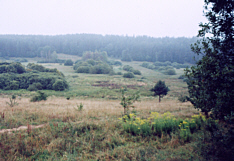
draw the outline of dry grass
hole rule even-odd
[[[123,108],[120,104],[120,100],[91,99],[74,99],[68,100],[63,97],[60,98],[56,97],[49,97],[47,101],[35,102],[30,102],[30,98],[22,98],[21,100],[17,100],[18,104],[12,108],[5,103],[10,99],[6,98],[0,98],[0,112],[5,113],[21,111],[27,111],[27,115],[35,113],[41,115],[49,117],[44,121],[52,119],[56,117],[63,117],[67,116],[68,117],[75,118],[74,121],[77,121],[86,119],[95,118],[101,120],[108,118],[114,118],[121,117],[123,113]],[[160,104],[156,98],[152,100],[145,100],[138,102],[134,103],[135,109],[141,117],[146,117],[152,112],[157,112],[161,113],[170,112],[177,117],[183,118],[192,116],[197,112],[192,106],[189,102],[185,103],[182,103],[176,100],[171,100],[165,99]],[[84,105],[83,110],[79,112],[75,109],[82,103]]]

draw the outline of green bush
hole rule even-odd
[[[68,86],[63,80],[59,79],[57,79],[53,85],[53,90],[58,91],[62,91],[66,89],[67,87],[68,89]]]
[[[185,75],[181,75],[177,78],[180,79],[185,79],[186,78]]]
[[[2,63],[0,63],[0,74],[3,73],[16,73],[21,74],[26,72],[25,68],[21,63],[17,62],[10,63],[4,62]]]
[[[29,86],[27,89],[29,91],[33,91],[42,90],[43,88],[41,87],[43,87],[41,83],[37,82],[38,83],[34,83],[30,85]]]
[[[100,61],[95,61],[91,59],[88,59],[88,60],[84,62],[85,61],[80,61],[75,64],[73,68],[78,73],[82,73],[99,74],[107,74],[111,73],[113,74],[114,70],[113,72],[113,67],[104,62]]]
[[[63,76],[58,75],[61,74],[56,72],[57,73],[40,72],[36,73],[32,72],[27,72],[29,73],[18,74],[8,73],[0,74],[0,89],[8,90],[27,89],[31,90],[44,89],[53,90],[53,84],[57,81],[55,80],[59,79],[63,80],[66,85],[67,83]],[[29,87],[30,85],[30,89]]]
[[[100,63],[100,64],[93,66],[90,68],[90,73],[93,74],[108,74],[113,71],[113,70],[112,66],[109,65],[105,63]]]
[[[73,66],[73,61],[70,59],[69,59],[65,61],[64,65],[67,66]]]
[[[158,62],[157,60],[154,64],[154,66],[165,66],[167,65],[162,62]]]
[[[141,72],[138,70],[133,70],[133,73],[136,75],[141,75]]]
[[[222,123],[218,123],[218,122],[211,119],[209,119],[204,123],[202,125],[202,133],[201,138],[199,141],[198,147],[195,149],[198,149],[201,154],[202,157],[203,155],[204,160],[215,160],[213,161],[220,160],[224,161],[228,160],[229,161],[233,160],[234,152],[234,143],[233,145],[234,139],[234,134],[233,121],[231,124],[227,124],[223,125]]]
[[[116,75],[122,75],[122,72],[117,72]]]
[[[90,67],[88,66],[81,66],[77,68],[75,72],[78,73],[89,73],[90,71]]]
[[[118,66],[122,66],[122,62],[118,61],[114,61],[113,65]]]
[[[163,72],[165,75],[176,75],[176,71],[173,69],[168,69]]]
[[[43,100],[47,100],[47,96],[48,97],[45,93],[41,91],[37,91],[37,95],[33,96],[30,101],[33,102],[42,101]]]
[[[150,64],[151,63],[145,62],[144,62],[140,65],[143,67],[148,68],[148,67]]]
[[[14,80],[12,81],[10,81],[8,85],[3,89],[5,90],[18,90],[19,88],[19,82]]]
[[[134,70],[133,67],[129,66],[130,65],[125,65],[124,67],[123,65],[123,70],[131,72]]]
[[[135,77],[133,73],[131,72],[127,72],[129,73],[124,73],[123,76],[125,78],[134,78]]]
[[[188,96],[182,96],[182,95],[178,97],[178,100],[181,102],[187,102],[188,100]]]

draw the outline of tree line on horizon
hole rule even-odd
[[[106,51],[109,57],[121,59],[124,61],[145,61],[154,62],[156,61],[163,62],[167,61],[181,63],[195,63],[194,57],[197,56],[190,50],[190,45],[197,41],[197,37],[189,38],[184,37],[176,38],[165,37],[163,38],[156,38],[145,36],[131,37],[127,36],[107,35],[87,34],[73,34],[69,35],[58,35],[54,36],[38,35],[0,35],[0,57],[6,58],[13,57],[43,57],[47,58],[49,53],[53,55],[53,52],[82,56],[84,52],[89,51]]]

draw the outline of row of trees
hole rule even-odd
[[[45,62],[51,62],[56,61],[57,57],[55,52],[82,56],[83,52],[90,51],[94,52],[95,50],[104,52],[105,51],[109,56],[122,59],[124,61],[149,61],[153,62],[157,61],[164,62],[166,61],[182,63],[186,62],[190,63],[194,63],[194,54],[190,49],[190,44],[196,42],[197,38],[187,38],[183,37],[179,38],[171,38],[167,37],[163,38],[156,38],[144,36],[131,37],[125,36],[106,35],[106,36],[91,34],[74,34],[72,35],[44,36],[40,35],[0,35],[0,57],[39,57],[44,58]]]

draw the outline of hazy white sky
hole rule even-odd
[[[196,36],[199,28],[198,24],[205,21],[203,14],[203,0],[0,0],[0,34],[42,34],[46,35],[69,34],[82,33],[107,34],[135,36],[140,35],[145,35],[155,37],[163,37],[167,36],[172,37],[179,37],[183,36],[188,37]]]

